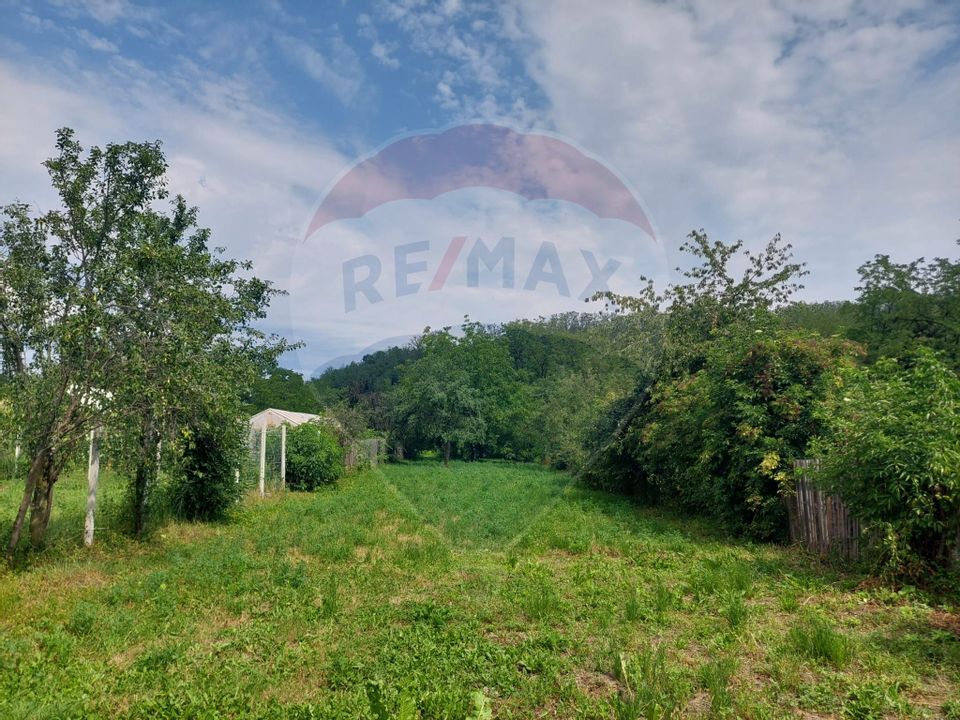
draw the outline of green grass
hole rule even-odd
[[[536,467],[501,463],[404,463],[350,477],[333,488],[245,501],[229,524],[158,523],[149,539],[137,544],[123,535],[121,482],[107,473],[96,547],[80,547],[85,484],[81,472],[69,474],[58,488],[49,547],[0,572],[0,718],[503,718],[834,717],[960,717],[960,641],[954,633],[955,611],[915,592],[860,588],[863,577],[820,565],[796,550],[737,542],[702,522],[638,508],[629,501],[584,489],[563,474]],[[7,531],[18,497],[15,483],[0,483],[0,530]]]
[[[845,667],[850,661],[853,651],[852,642],[842,633],[837,631],[829,621],[819,616],[813,616],[798,622],[790,629],[788,636],[789,643],[794,652],[803,657],[818,661],[828,662],[839,668]]]

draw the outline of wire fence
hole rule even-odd
[[[7,435],[0,438],[0,482],[18,479],[24,476],[26,472],[25,461],[25,456],[20,450],[20,445],[18,439],[13,435]]]
[[[249,489],[259,489],[260,485],[261,465],[261,444],[263,453],[263,490],[265,494],[275,493],[281,490],[284,485],[283,479],[284,461],[282,454],[283,432],[282,427],[262,429],[251,428],[248,438],[246,459],[243,465],[239,470],[239,480],[243,487]]]

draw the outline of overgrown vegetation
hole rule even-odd
[[[960,546],[960,378],[930,349],[920,347],[901,361],[884,358],[869,367],[849,368],[837,375],[829,401],[820,410],[826,429],[814,446],[814,451],[822,460],[821,481],[847,499],[876,540],[873,545],[884,570],[922,579],[938,568],[948,565]]]
[[[678,283],[659,292],[650,284],[636,297],[604,295],[609,311],[487,326],[466,319],[461,329],[426,330],[410,348],[377,353],[307,384],[317,389],[316,401],[349,408],[357,422],[384,432],[400,456],[438,452],[444,457],[532,460],[572,470],[594,486],[716,518],[732,531],[765,541],[786,539],[785,496],[792,492],[795,459],[816,456],[825,458],[824,486],[839,492],[863,518],[868,540],[879,539],[886,572],[918,578],[947,569],[955,557],[956,537],[956,385],[960,348],[955,341],[960,313],[959,262],[941,258],[898,265],[882,255],[862,266],[858,300],[804,304],[790,300],[806,271],[777,236],[759,253],[711,240],[700,230],[683,247],[691,262]],[[916,368],[911,376],[891,385],[893,367]],[[903,394],[904,420],[882,410],[900,405],[896,392]],[[871,412],[876,422],[858,422]],[[926,381],[914,376],[927,367]]]
[[[328,427],[318,422],[308,422],[289,429],[287,436],[287,483],[290,488],[296,490],[314,490],[320,485],[332,483],[341,477],[344,471],[344,451],[334,431]]]

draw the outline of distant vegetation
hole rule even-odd
[[[467,320],[461,328],[428,329],[409,347],[378,352],[307,382],[282,370],[259,381],[249,399],[257,407],[296,393],[296,408],[323,408],[387,435],[396,453],[408,457],[429,452],[463,459],[498,458],[534,461],[572,470],[596,486],[715,517],[733,531],[769,541],[786,537],[784,495],[793,484],[793,460],[815,453],[827,459],[823,482],[854,501],[880,545],[879,568],[921,577],[927,569],[945,567],[960,547],[960,499],[957,372],[960,365],[960,261],[941,258],[898,265],[882,255],[861,266],[857,300],[813,303],[791,301],[805,270],[777,237],[759,254],[711,240],[695,231],[684,248],[692,262],[681,282],[659,293],[650,284],[638,297],[606,296],[606,311],[485,325]],[[916,409],[903,425],[867,422],[867,416],[899,407]],[[909,502],[894,477],[909,478],[915,497]],[[891,394],[895,377],[906,393],[901,404]],[[854,428],[874,435],[852,440]],[[870,503],[863,487],[880,496]],[[735,277],[734,264],[748,269]]]

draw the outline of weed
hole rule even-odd
[[[320,616],[324,619],[329,619],[334,617],[339,614],[342,608],[342,600],[340,590],[340,584],[338,578],[334,575],[329,575],[321,587],[320,600]]]
[[[895,712],[902,714],[906,709],[905,704],[900,698],[900,683],[888,684],[877,682],[867,682],[855,687],[848,692],[842,706],[841,714],[845,720],[882,720],[888,713]]]
[[[722,717],[732,712],[732,695],[730,691],[730,682],[738,667],[737,661],[731,656],[710,661],[701,668],[698,674],[698,679],[701,686],[710,693],[711,701],[711,712],[714,716]]]
[[[960,720],[960,699],[947,701],[943,706],[942,711],[946,720]]]
[[[658,578],[654,584],[652,596],[654,609],[661,617],[675,606],[676,600],[674,593],[669,589],[662,579]]]
[[[745,623],[749,615],[749,609],[741,593],[732,591],[727,591],[722,598],[719,613],[727,622],[731,630],[736,631],[740,629]]]
[[[822,617],[813,615],[808,617],[794,625],[788,633],[788,642],[793,651],[799,655],[817,661],[826,661],[839,668],[843,668],[850,662],[853,652],[853,645],[847,637],[835,629],[827,620]]]
[[[644,599],[640,591],[636,586],[632,586],[628,592],[624,613],[625,619],[630,622],[636,622],[646,618]]]
[[[273,570],[273,581],[275,585],[298,589],[302,588],[306,585],[308,580],[306,563],[302,562],[292,563],[284,558],[280,558],[276,563]]]
[[[561,606],[560,598],[550,581],[545,578],[539,578],[525,591],[521,599],[521,603],[524,614],[531,620],[540,621],[549,620],[559,613]]]
[[[81,601],[77,603],[66,625],[66,629],[74,635],[83,636],[90,634],[93,629],[97,619],[97,614],[96,607],[86,602]]]
[[[614,709],[617,720],[666,720],[679,717],[690,694],[690,685],[679,671],[669,666],[663,646],[636,654],[619,653],[615,675],[625,687],[624,691],[615,701]]]

